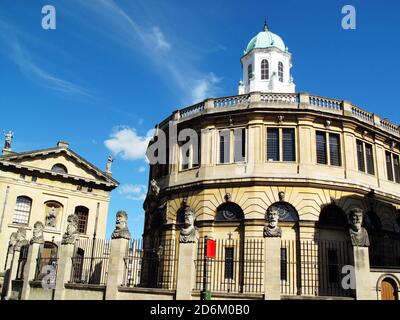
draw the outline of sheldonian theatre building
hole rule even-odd
[[[13,262],[7,265],[13,276],[22,265],[24,271],[19,286],[11,276],[11,297],[31,299],[265,299],[317,299],[398,300],[400,284],[400,127],[347,101],[296,92],[291,72],[291,54],[282,39],[266,26],[250,40],[241,58],[243,77],[239,84],[238,95],[208,99],[176,111],[157,125],[147,153],[150,163],[149,190],[144,202],[145,218],[142,240],[131,239],[126,223],[126,212],[118,212],[116,226],[111,239],[98,246],[95,238],[85,246],[74,228],[74,219],[68,222],[56,260],[52,289],[45,289],[37,271],[41,249],[40,241],[32,241],[25,246],[27,254],[10,249]]]

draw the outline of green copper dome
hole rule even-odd
[[[264,25],[264,30],[260,32],[254,37],[251,39],[247,46],[246,50],[244,51],[244,55],[248,54],[250,51],[256,48],[264,48],[275,47],[283,51],[287,51],[284,43],[282,39],[277,35],[269,31],[266,22]]]

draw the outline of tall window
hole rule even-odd
[[[280,280],[285,281],[287,281],[287,248],[281,248],[280,255],[280,259],[281,271]]]
[[[267,131],[267,160],[270,161],[279,161],[280,148],[279,147],[279,129],[277,128],[268,128]]]
[[[326,140],[326,136],[325,132],[317,131],[316,136],[316,141],[317,159],[317,163],[320,164],[327,164]]]
[[[250,79],[254,78],[253,77],[253,69],[252,64],[249,64],[248,67],[248,71],[247,69],[248,73],[248,81],[250,84]]]
[[[295,161],[295,132],[293,128],[288,128],[290,129],[282,129],[282,134],[283,138],[282,141],[283,149],[282,147],[283,155],[283,161]]]
[[[283,64],[284,63],[280,62],[278,64],[278,77],[280,82],[283,82],[283,77],[284,73],[283,68]]]
[[[29,221],[32,204],[32,200],[28,197],[24,196],[19,196],[18,198],[17,196],[16,204],[13,217],[13,223],[20,224],[28,225]]]
[[[269,79],[269,65],[268,60],[264,59],[263,59],[261,63],[261,80],[265,80]]]
[[[366,172],[373,175],[375,174],[374,166],[373,149],[372,145],[359,140],[356,141],[357,153],[357,157],[358,167],[359,171]]]
[[[234,279],[234,248],[232,247],[226,247],[225,250],[225,279]]]
[[[246,132],[245,128],[237,128],[239,129],[234,129],[234,161],[237,162],[241,162],[245,161],[246,151]]]
[[[295,128],[267,128],[267,161],[296,161],[295,148]]]
[[[385,155],[386,157],[387,176],[388,180],[393,181],[397,183],[400,183],[400,164],[399,155],[386,151]]]
[[[328,164],[334,166],[341,166],[341,155],[340,138],[340,134],[330,133],[321,131],[317,131],[316,134],[317,164]]]
[[[332,283],[338,283],[339,278],[338,259],[337,250],[335,249],[328,249],[327,253],[328,267],[328,274],[329,282]]]
[[[78,217],[78,232],[82,234],[86,234],[87,229],[88,217],[89,210],[87,207],[81,206],[77,206],[75,209],[75,213]]]
[[[223,164],[224,163],[229,163],[230,161],[230,130],[223,130],[219,132],[219,163]]]

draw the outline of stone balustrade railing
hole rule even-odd
[[[220,112],[233,107],[238,108],[247,108],[250,104],[257,103],[261,103],[266,105],[296,108],[315,110],[352,117],[362,122],[394,135],[400,138],[400,126],[397,125],[370,112],[364,110],[346,101],[311,95],[304,93],[293,94],[289,93],[269,93],[253,92],[248,94],[210,99],[205,100],[202,102],[177,111],[174,117],[176,120],[189,118],[210,112]]]

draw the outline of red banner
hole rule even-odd
[[[206,248],[207,248],[206,255],[207,258],[215,258],[216,254],[216,241],[211,239],[207,239]]]

